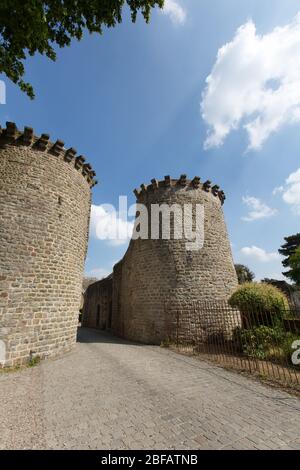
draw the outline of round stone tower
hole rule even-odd
[[[238,284],[222,209],[225,198],[224,192],[217,186],[208,181],[201,183],[199,176],[189,181],[184,174],[178,179],[172,179],[167,175],[163,181],[152,180],[151,184],[147,186],[143,184],[139,190],[135,190],[138,205],[137,210],[136,229],[142,228],[141,217],[144,206],[148,215],[148,234],[141,233],[141,238],[132,239],[123,260],[114,267],[113,286],[113,330],[124,337],[149,343],[159,343],[166,337],[166,303],[175,301],[177,305],[186,306],[192,301],[223,301],[227,299]],[[171,220],[169,238],[168,227],[162,225]],[[157,213],[161,212],[165,215],[158,220]],[[172,215],[168,218],[168,208]]]
[[[75,342],[82,288],[82,275],[87,246],[91,193],[91,188],[96,182],[94,178],[95,174],[90,165],[86,164],[83,156],[76,156],[76,151],[72,148],[66,150],[62,141],[50,142],[47,133],[36,138],[32,128],[25,127],[23,132],[19,131],[14,123],[7,123],[6,128],[1,130],[0,139],[0,337],[1,351],[0,364],[7,366],[25,362],[36,356],[43,357],[57,355],[70,349]]]

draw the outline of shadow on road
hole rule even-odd
[[[147,346],[144,344],[140,343],[123,339],[113,335],[112,333],[108,331],[82,327],[78,327],[77,334],[77,342],[82,343],[100,343],[123,344],[128,344],[138,346]]]

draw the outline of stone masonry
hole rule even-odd
[[[84,305],[83,326],[86,325],[90,327],[103,330],[107,329],[111,329],[112,317],[112,274],[99,282],[94,282],[93,284],[89,285],[85,293],[84,300]]]
[[[218,186],[208,181],[201,183],[199,176],[190,181],[183,175],[178,179],[172,179],[168,176],[162,181],[152,180],[150,185],[141,185],[141,190],[135,190],[138,204],[146,206],[148,210],[148,227],[151,227],[151,208],[153,204],[165,204],[170,207],[175,204],[182,208],[186,204],[191,204],[193,208],[191,216],[193,225],[195,220],[195,205],[202,205],[204,209],[204,245],[198,250],[187,250],[187,237],[176,239],[172,233],[174,228],[175,212],[171,218],[171,239],[163,239],[161,225],[159,229],[159,237],[155,239],[131,239],[126,255],[114,267],[112,281],[112,331],[121,337],[146,343],[158,344],[166,338],[169,321],[167,317],[168,304],[176,302],[178,308],[186,309],[191,301],[226,301],[238,284],[222,209],[225,196]],[[91,302],[88,295],[95,296],[93,305],[100,304],[99,289],[90,287],[87,292],[83,318],[85,326],[95,326],[88,320],[94,316],[90,310]],[[99,287],[105,281],[99,281]]]
[[[96,182],[94,178],[95,174],[90,165],[86,164],[83,156],[76,156],[76,151],[72,148],[66,150],[62,141],[50,142],[47,134],[36,137],[32,129],[27,127],[21,133],[14,123],[7,123],[6,128],[1,130],[0,141],[0,337],[2,349],[1,365],[10,366],[28,361],[32,357],[37,356],[44,357],[57,355],[70,349],[75,342],[81,293],[82,275],[87,246],[91,192],[91,188]]]

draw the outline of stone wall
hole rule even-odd
[[[149,227],[151,223],[151,205],[165,203],[171,205],[176,203],[182,206],[187,203],[204,205],[204,244],[201,249],[194,251],[187,250],[186,239],[143,239],[131,240],[127,251],[122,261],[115,266],[113,276],[113,310],[112,327],[114,332],[126,338],[147,343],[159,343],[166,338],[166,323],[165,306],[168,301],[175,301],[184,307],[192,301],[222,301],[228,298],[238,284],[222,209],[225,197],[222,191],[208,181],[202,184],[197,177],[190,181],[184,175],[178,180],[172,180],[168,177],[163,181],[152,180],[152,184],[148,186],[142,185],[140,191],[135,191],[138,203],[145,204],[149,210]]]
[[[242,327],[242,320],[239,310],[230,306],[226,301],[213,301],[207,302],[188,300],[183,304],[180,302],[171,300],[165,304],[166,337],[166,341],[171,343],[196,344],[212,343],[217,344],[217,341],[227,341],[232,340],[237,328]]]
[[[99,329],[110,329],[112,321],[112,291],[113,283],[112,276],[108,276],[107,278],[98,281],[90,285],[87,289],[84,295],[84,304],[82,320],[82,326],[86,326]]]
[[[2,360],[2,365],[9,366],[27,361],[32,356],[54,356],[70,349],[75,342],[82,285],[82,275],[87,246],[90,207],[91,187],[96,183],[93,178],[95,174],[82,156],[76,157],[75,149],[64,150],[64,143],[58,140],[54,144],[49,141],[49,136],[44,134],[40,137],[34,136],[32,128],[25,128],[23,132],[18,131],[14,123],[7,123],[6,129],[1,130],[0,139],[0,342],[5,345],[5,356]]]
[[[113,280],[112,303],[112,329],[115,334],[119,336],[124,337],[124,323],[127,319],[123,317],[122,312],[121,304],[122,300],[122,280],[123,264],[121,260],[114,266],[113,271]]]

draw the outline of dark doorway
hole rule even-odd
[[[108,319],[108,327],[110,330],[112,323],[112,303],[110,300],[109,304]]]
[[[97,309],[96,320],[96,326],[99,327],[100,321],[100,305],[97,305]]]

